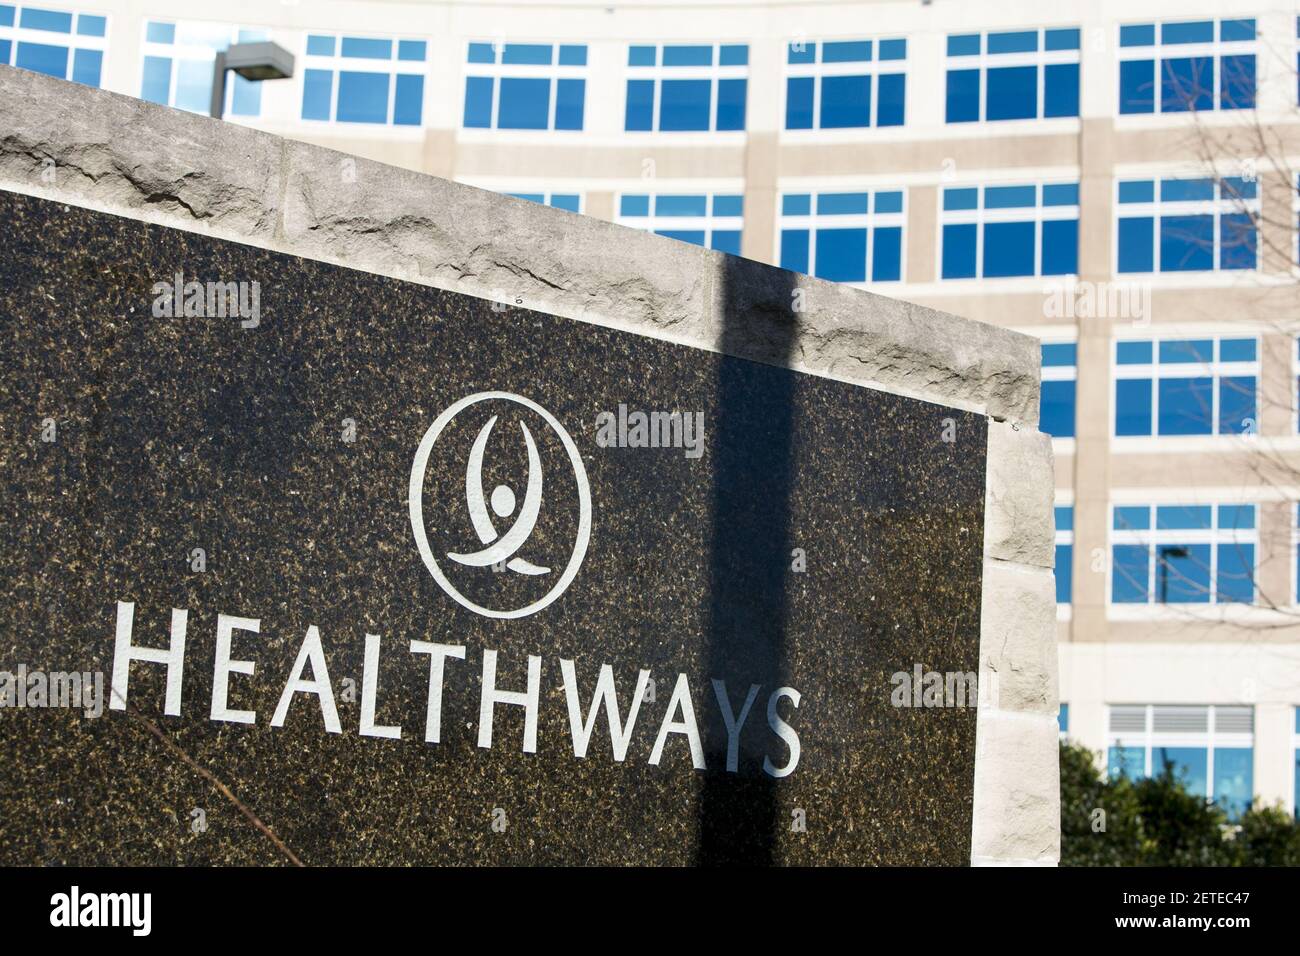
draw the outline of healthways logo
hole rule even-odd
[[[483,392],[460,399],[436,418],[417,448],[409,483],[409,510],[412,529],[421,558],[439,586],[462,606],[490,618],[518,618],[534,614],[554,602],[574,580],[585,555],[591,533],[592,509],[590,489],[584,463],[570,435],[554,416],[531,400],[506,392]]]

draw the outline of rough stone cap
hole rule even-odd
[[[1037,340],[1030,336],[559,210],[19,69],[0,66],[0,187],[534,309],[706,349],[880,388],[1026,425],[1038,421],[1039,353]]]

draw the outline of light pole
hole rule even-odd
[[[1168,560],[1186,558],[1190,556],[1189,549],[1183,546],[1169,545],[1158,548],[1158,555],[1160,560],[1159,575],[1158,603],[1167,603],[1168,566]]]
[[[231,44],[225,51],[218,51],[215,56],[212,95],[210,102],[210,116],[219,119],[223,116],[227,70],[233,70],[246,80],[259,81],[292,77],[294,68],[294,56],[273,41]]]

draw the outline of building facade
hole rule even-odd
[[[1300,3],[1065,0],[1057,3],[911,2],[500,2],[157,0],[16,3],[0,2],[0,61],[184,109],[207,112],[214,52],[235,41],[273,39],[297,58],[292,80],[227,85],[226,119],[1029,332],[1043,338],[1043,429],[1055,436],[1059,618],[1062,732],[1098,752],[1113,773],[1152,774],[1168,763],[1234,812],[1254,798],[1295,811],[1300,780],[1300,467],[1296,161],[1300,156]]]

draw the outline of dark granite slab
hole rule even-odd
[[[969,858],[975,710],[892,707],[894,671],[977,671],[986,433],[983,418],[896,396],[482,300],[0,192],[0,583],[0,670],[86,671],[112,673],[118,602],[134,603],[134,644],[166,648],[172,608],[188,610],[180,716],[164,716],[165,667],[139,661],[130,667],[129,710],[0,709],[0,863],[687,863],[691,862],[961,864]],[[590,543],[572,578],[545,608],[518,618],[486,617],[451,598],[418,552],[407,497],[416,450],[440,414],[466,396],[500,390],[529,399],[563,426],[590,482]],[[577,475],[561,435],[532,406],[489,398],[455,414],[433,443],[419,498],[431,555],[466,601],[499,611],[527,607],[555,589],[574,552],[582,511]],[[535,528],[513,555],[548,573],[465,566],[445,557],[485,548],[469,517],[465,472],[474,442],[494,415],[481,464],[485,497],[505,485],[486,537],[495,544],[527,504],[527,427],[544,481]],[[584,720],[602,664],[610,665],[625,720],[642,667],[654,682],[619,762],[602,711],[583,759],[575,756],[561,660],[573,660]],[[600,447],[596,417],[623,404],[630,410],[700,412],[705,431],[700,458],[681,448]],[[260,283],[258,325],[227,317],[154,317],[154,288],[180,271],[187,280]],[[490,748],[478,746],[484,651],[497,651],[497,687],[522,692],[531,655],[540,658],[535,752],[525,752],[524,707],[497,705]],[[318,695],[295,693],[281,727],[271,721],[310,626],[318,629],[341,732],[329,733]],[[231,655],[256,667],[229,675],[228,709],[255,711],[254,724],[212,720],[218,614],[259,620],[259,633],[234,632]],[[464,646],[464,658],[446,661],[439,744],[425,742],[431,658],[411,651],[411,640]],[[680,673],[689,689],[706,769],[695,769],[687,734],[668,733],[657,765],[649,762]],[[375,724],[401,726],[401,739],[361,736],[365,635],[381,636]],[[723,680],[734,712],[759,684],[728,772],[726,728],[711,679]],[[778,687],[798,690],[774,705],[799,738],[799,763],[784,777],[792,752],[767,715]],[[768,322],[779,347],[785,319],[736,313],[729,322]]]

